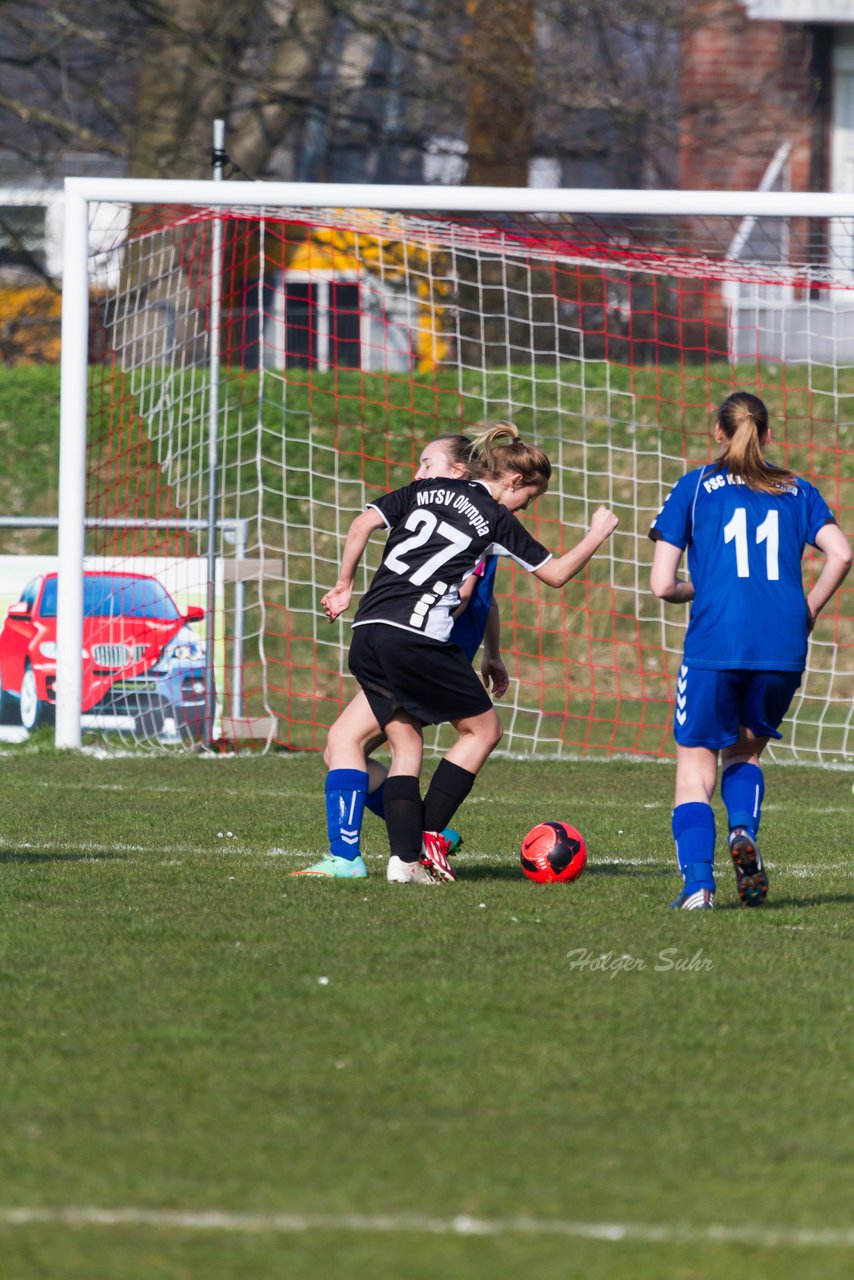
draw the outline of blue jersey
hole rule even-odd
[[[493,555],[485,558],[483,562],[483,573],[479,574],[475,569],[475,586],[464,611],[454,620],[450,640],[462,648],[469,658],[473,660],[483,640],[494,593],[495,577],[498,564],[498,557]]]
[[[690,471],[677,482],[652,525],[649,536],[688,551],[688,568],[695,591],[685,643],[684,660],[691,667],[718,670],[802,671],[805,667],[808,636],[808,613],[802,584],[801,561],[806,542],[813,545],[821,528],[836,520],[818,490],[800,477],[773,495],[753,490],[723,467],[711,464]]]

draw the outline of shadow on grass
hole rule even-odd
[[[0,851],[0,864],[76,863],[83,863],[118,860],[126,860],[127,854],[120,852],[94,852],[86,854],[74,853],[56,853]]]
[[[744,912],[764,915],[786,909],[796,908],[803,909],[831,905],[854,904],[854,893],[843,893],[806,896],[785,896],[769,898],[760,908],[747,908],[737,899],[723,902],[719,896],[714,906],[716,912]],[[519,867],[513,865],[501,866],[474,863],[458,867],[461,882],[518,881],[525,877]],[[653,866],[637,866],[600,864],[586,867],[581,878],[586,879],[591,876],[624,877],[653,877],[674,879],[673,868]]]
[[[469,864],[456,868],[461,882],[490,880],[494,881],[503,880],[518,880],[523,875],[517,866],[497,866],[489,864]]]
[[[804,909],[829,905],[854,904],[854,894],[844,893],[836,895],[830,894],[807,897],[797,897],[787,896],[770,898],[759,907],[748,908],[737,899],[724,901],[716,897],[714,910],[716,914],[723,912],[735,912],[748,915],[765,916],[779,911],[793,908]]]
[[[839,894],[819,894],[811,896],[785,896],[769,898],[760,908],[746,908],[739,902],[732,904],[734,908],[751,912],[767,913],[794,907],[804,909],[817,906],[830,905],[850,904],[854,903],[854,893],[841,893]]]
[[[604,863],[585,867],[584,876],[636,877],[640,876],[673,877],[675,867],[643,864],[634,865],[630,864]]]
[[[632,878],[653,876],[658,877],[673,876],[672,868],[652,866],[639,866],[602,864],[592,866],[588,865],[580,878],[586,879],[592,876],[628,877]],[[504,866],[472,863],[457,867],[461,880],[504,880],[525,878],[518,865]]]

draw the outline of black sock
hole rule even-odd
[[[476,775],[443,758],[434,772],[424,799],[424,829],[428,831],[441,831],[448,826],[457,810],[469,794],[474,784]]]
[[[423,812],[419,781],[417,777],[406,775],[389,776],[384,783],[384,809],[391,853],[406,862],[414,862],[420,858],[424,825]]]

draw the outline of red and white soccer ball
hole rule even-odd
[[[578,830],[568,824],[560,822],[544,822],[531,829],[523,839],[521,849],[521,867],[526,876],[537,883],[568,882],[577,879],[582,873],[586,865],[587,855],[584,839]]]

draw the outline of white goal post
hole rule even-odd
[[[155,521],[155,513],[129,499],[92,505],[92,476],[116,472],[119,444],[110,445],[101,466],[91,467],[93,289],[109,315],[112,369],[128,372],[123,392],[134,406],[121,421],[109,392],[100,411],[115,430],[152,440],[146,476],[163,475],[173,522],[208,519],[207,538],[193,548],[209,565],[207,697],[212,699],[215,642],[213,571],[223,524],[236,519],[256,528],[257,616],[250,666],[258,673],[254,719],[265,724],[288,745],[318,747],[324,726],[347,697],[346,632],[331,639],[309,615],[332,576],[343,533],[367,493],[407,482],[414,448],[442,431],[513,415],[552,457],[558,477],[543,518],[543,540],[556,547],[565,527],[572,542],[595,501],[608,500],[621,510],[621,532],[602,575],[591,565],[569,614],[551,611],[515,579],[502,591],[515,685],[506,716],[510,749],[534,753],[665,753],[668,687],[684,624],[649,598],[644,581],[648,516],[683,469],[711,456],[710,409],[741,379],[799,422],[785,442],[789,466],[811,472],[844,523],[851,507],[854,377],[854,195],[830,193],[523,189],[77,178],[66,178],[62,337],[56,707],[56,747],[80,747],[86,532],[93,520]],[[820,659],[793,714],[801,721],[786,759],[854,760],[852,612],[848,596],[816,638]],[[297,449],[271,451],[271,415],[277,402],[283,439],[290,413],[301,424]],[[243,377],[237,401],[219,400],[225,363]],[[119,229],[97,239],[95,212],[120,208]],[[275,592],[264,592],[265,564],[279,556],[285,565]],[[222,281],[240,262],[242,290],[222,303]],[[225,456],[241,487],[223,492],[218,476]],[[176,459],[191,446],[201,456],[191,479]],[[198,314],[193,330],[179,312],[194,289]],[[135,245],[167,234],[144,266]],[[193,445],[182,441],[191,399]],[[389,424],[382,451],[374,421]],[[180,275],[183,297],[166,293]],[[99,281],[112,276],[106,303]],[[435,416],[420,406],[434,396]]]

